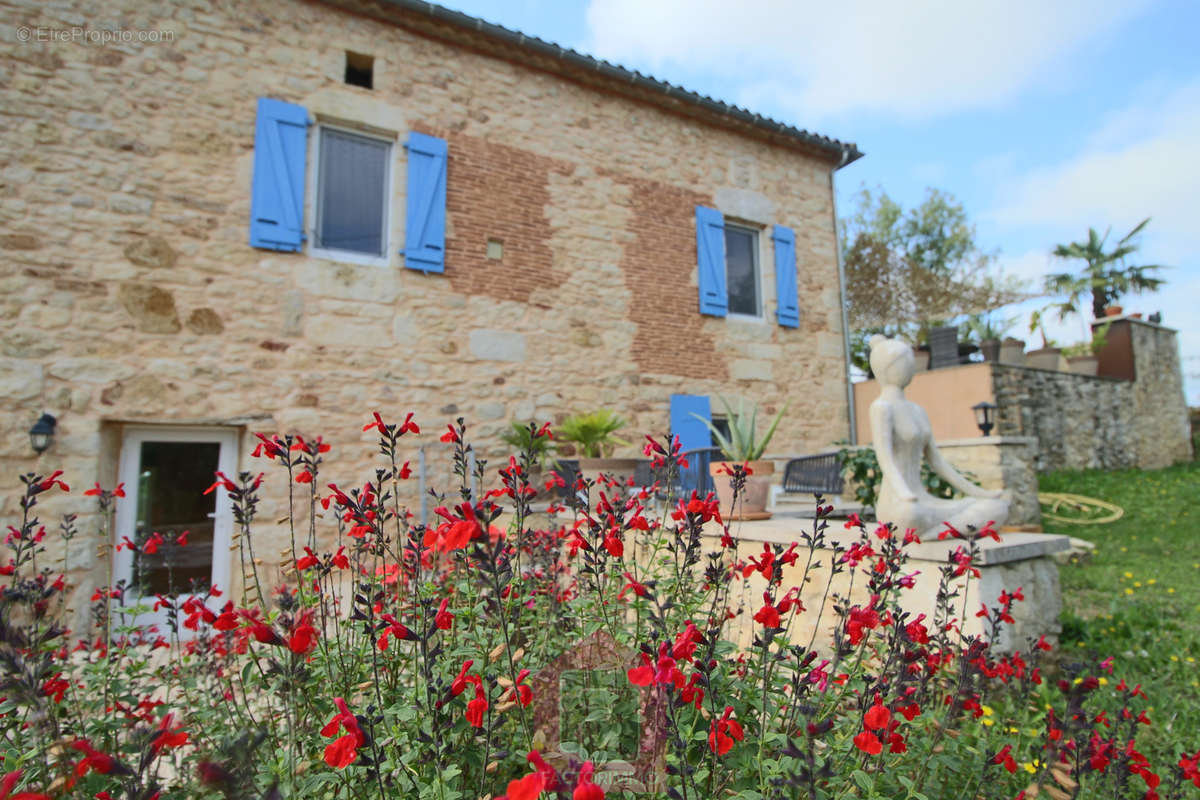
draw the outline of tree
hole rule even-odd
[[[1141,244],[1133,240],[1145,229],[1151,218],[1146,218],[1116,243],[1111,251],[1105,251],[1104,247],[1111,230],[1111,226],[1101,237],[1095,228],[1089,228],[1087,241],[1056,245],[1052,254],[1058,258],[1083,260],[1086,265],[1080,274],[1058,273],[1045,276],[1046,293],[1069,296],[1059,305],[1060,316],[1079,312],[1079,304],[1084,296],[1090,296],[1093,318],[1100,319],[1104,317],[1105,309],[1125,294],[1154,290],[1165,281],[1148,274],[1166,267],[1156,264],[1132,266],[1125,263],[1126,258],[1134,254]]]
[[[854,212],[840,223],[846,281],[852,356],[855,365],[867,371],[865,344],[873,333],[904,337],[915,343],[925,342],[928,331],[945,320],[1000,307],[1027,297],[1018,283],[999,274],[994,267],[994,255],[981,251],[963,206],[949,194],[930,188],[921,206],[906,211],[883,191],[874,193],[864,188],[858,195]]]

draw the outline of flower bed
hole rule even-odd
[[[93,595],[90,630],[69,633],[61,625],[67,581],[46,567],[50,534],[35,513],[41,495],[68,490],[60,475],[24,475],[23,517],[10,527],[6,588],[0,599],[0,725],[5,737],[3,798],[470,798],[595,800],[636,794],[675,798],[1177,797],[1200,783],[1195,742],[1179,741],[1174,763],[1150,764],[1138,751],[1137,736],[1151,723],[1137,678],[1112,674],[1112,662],[1043,664],[1051,645],[1043,639],[1005,656],[988,648],[1024,596],[1019,589],[971,609],[954,581],[978,576],[979,541],[992,530],[942,533],[961,542],[942,567],[933,616],[907,614],[899,600],[916,582],[905,561],[913,533],[850,522],[852,542],[833,536],[821,499],[811,531],[743,560],[714,497],[673,498],[657,489],[583,483],[546,525],[530,525],[529,451],[513,457],[498,471],[496,487],[478,496],[471,489],[491,474],[472,458],[463,421],[446,429],[460,486],[436,508],[436,525],[418,526],[400,502],[405,436],[420,434],[413,420],[390,425],[376,415],[382,466],[362,485],[329,483],[320,468],[327,444],[297,436],[260,435],[254,455],[270,463],[273,474],[218,475],[211,490],[230,494],[245,585],[139,598],[124,584],[102,587]],[[288,480],[300,507],[326,510],[324,516],[292,514],[288,582],[270,587],[255,552],[257,495],[266,480]],[[587,665],[560,678],[561,711],[551,725],[534,711],[547,664]],[[645,449],[667,487],[682,464],[677,445],[647,437]],[[798,567],[807,581],[827,581],[816,604],[781,584],[784,570]],[[830,632],[831,647],[793,642],[788,633],[800,623]],[[564,655],[584,646],[617,660],[615,673]],[[130,625],[140,603],[166,613],[164,630]],[[741,648],[729,640],[730,623],[744,615],[754,621],[753,641]],[[744,608],[735,599],[752,575],[766,584],[760,600]],[[90,489],[109,523],[122,491]],[[149,556],[165,545],[162,536],[149,531],[143,541],[118,543]],[[833,591],[835,574],[867,592]],[[982,621],[984,636],[963,633],[966,619]],[[704,547],[714,520],[723,531],[716,546]],[[79,536],[69,516],[58,535]],[[735,467],[732,483],[744,487],[745,471]]]

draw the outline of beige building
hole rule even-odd
[[[668,430],[672,414],[719,395],[755,400],[767,414],[791,402],[771,449],[778,454],[815,452],[850,431],[833,198],[833,173],[860,155],[857,149],[450,11],[410,0],[311,2],[60,3],[19,0],[5,14],[22,33],[4,37],[0,81],[1,265],[0,416],[8,474],[0,507],[6,520],[16,515],[17,473],[62,468],[75,487],[127,485],[117,538],[190,527],[199,542],[217,541],[211,567],[218,582],[227,580],[228,509],[192,497],[216,469],[269,471],[261,517],[270,524],[284,507],[282,477],[249,457],[254,432],[320,434],[334,445],[323,466],[328,481],[361,482],[376,463],[372,433],[361,430],[374,410],[397,422],[410,410],[423,429],[406,458],[458,416],[467,418],[482,458],[501,454],[497,434],[512,420],[555,421],[570,413],[611,407],[628,419],[627,439]],[[82,572],[81,592],[104,579],[93,538],[84,537],[69,561]],[[36,457],[26,431],[45,412],[58,419],[51,448]],[[77,492],[48,504],[45,515],[88,508]],[[203,559],[189,568],[202,577],[211,566]]]

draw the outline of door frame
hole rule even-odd
[[[178,426],[165,425],[126,425],[122,431],[117,480],[125,485],[126,497],[117,504],[114,529],[113,584],[124,578],[128,587],[132,583],[133,553],[127,548],[114,551],[124,535],[136,542],[136,518],[139,501],[141,444],[148,442],[219,443],[218,470],[232,479],[236,476],[240,432],[237,428],[220,427]],[[231,562],[230,553],[233,525],[232,502],[224,488],[218,486],[215,491],[212,571],[209,580],[227,597],[230,593]],[[140,613],[134,617],[133,624],[141,626],[157,625],[161,633],[166,634],[166,611]],[[123,606],[136,605],[149,598],[129,593],[122,601]],[[189,631],[180,627],[179,638],[188,638]],[[188,595],[180,594],[180,602]]]

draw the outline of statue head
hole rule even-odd
[[[880,335],[871,336],[869,360],[872,372],[881,384],[898,386],[903,389],[910,383],[915,372],[915,364],[912,347],[904,341],[893,339]]]

